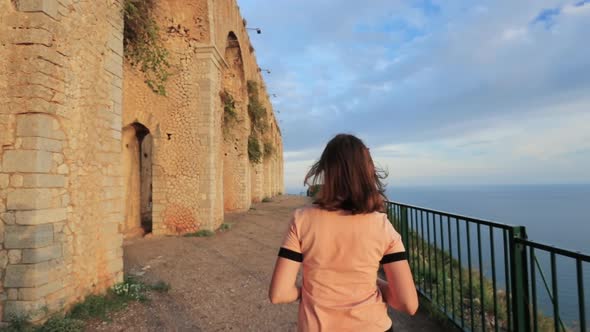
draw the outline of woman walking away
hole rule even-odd
[[[268,295],[272,303],[287,303],[299,300],[298,331],[303,332],[330,331],[351,331],[374,332],[393,331],[392,322],[387,313],[387,304],[399,311],[413,315],[418,307],[417,295],[401,238],[384,213],[384,187],[381,181],[384,177],[377,171],[368,150],[361,140],[351,135],[340,134],[333,138],[327,145],[319,161],[313,165],[305,179],[305,184],[309,186],[321,183],[321,187],[312,206],[299,209],[294,212],[289,229],[278,255]],[[303,264],[303,279],[301,288],[296,285],[296,278],[301,264]],[[377,278],[379,264],[383,265],[387,281]]]

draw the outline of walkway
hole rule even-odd
[[[306,198],[295,196],[280,196],[270,203],[260,203],[247,213],[231,214],[226,216],[226,222],[234,225],[230,231],[208,238],[167,237],[136,240],[125,245],[125,273],[142,274],[147,282],[165,281],[171,285],[171,290],[164,294],[153,294],[152,300],[146,304],[133,304],[127,309],[114,315],[112,322],[99,324],[90,329],[97,331],[296,331],[297,304],[281,305],[271,305],[267,298],[267,291],[276,255],[293,209],[307,203]],[[392,313],[397,331],[437,331],[442,330],[422,313],[412,317]]]

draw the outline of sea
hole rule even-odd
[[[386,192],[389,200],[406,204],[513,225],[525,226],[529,240],[570,250],[590,254],[590,185],[494,185],[472,186],[424,186],[406,187],[389,185]],[[558,287],[559,316],[568,326],[575,326],[579,319],[577,278],[574,259],[561,259],[558,255],[556,279]],[[536,274],[536,293],[539,304],[539,311],[548,316],[553,316],[552,298],[548,295],[552,289],[552,285],[549,254],[538,253],[539,268]],[[586,317],[590,317],[590,263],[584,263],[583,267],[584,275],[584,296],[586,311]],[[503,267],[498,268],[497,263],[496,272],[499,286],[503,286],[505,281]],[[501,234],[497,233],[494,241],[497,245],[495,249],[496,257],[503,255],[498,248],[501,244]],[[492,273],[488,260],[484,260],[482,267],[486,276],[490,278]],[[484,248],[484,257],[488,257],[491,250]],[[465,228],[459,227],[464,239],[466,232]],[[471,227],[472,245],[476,235]],[[478,252],[472,247],[475,263]],[[547,285],[543,281],[539,271],[543,271]],[[465,248],[462,249],[463,264],[465,264]],[[484,227],[484,237],[488,236]],[[456,242],[454,235],[450,240]],[[450,228],[455,234],[456,228]]]

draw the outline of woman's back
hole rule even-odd
[[[314,207],[296,210],[282,248],[303,254],[303,284],[299,315],[300,331],[384,331],[392,325],[386,313],[387,307],[376,284],[377,271],[381,260],[385,254],[405,251],[400,236],[393,228],[384,213],[355,214],[344,211],[329,211]]]

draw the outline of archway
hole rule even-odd
[[[224,56],[228,66],[223,72],[222,89],[221,93],[223,145],[222,151],[223,155],[223,199],[224,211],[234,211],[247,209],[250,202],[250,191],[248,187],[250,182],[248,165],[247,140],[248,136],[247,95],[244,68],[240,44],[235,34],[231,31],[228,35]]]
[[[123,164],[125,183],[125,212],[124,231],[125,237],[132,237],[152,232],[152,163],[153,139],[148,128],[136,122],[122,129],[122,144]]]

